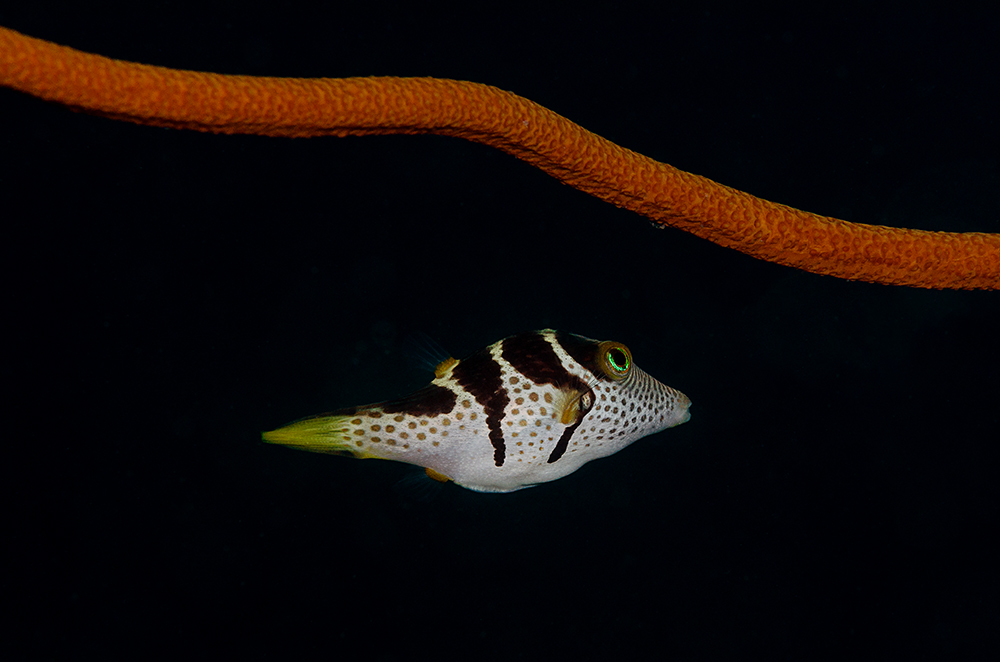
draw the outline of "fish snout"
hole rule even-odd
[[[673,425],[679,425],[688,421],[691,417],[689,409],[692,403],[689,397],[679,391],[676,391],[678,397],[676,407],[676,423]]]

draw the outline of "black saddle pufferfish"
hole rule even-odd
[[[400,461],[424,467],[430,477],[482,492],[510,492],[567,476],[591,460],[611,455],[641,438],[688,421],[690,400],[682,393],[655,380],[633,364],[632,355],[624,344],[550,330],[512,335],[461,360],[450,358],[438,364],[432,383],[404,398],[308,417],[262,435],[265,441],[311,451]]]

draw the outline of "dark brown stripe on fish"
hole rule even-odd
[[[581,379],[569,373],[563,365],[549,341],[541,333],[534,332],[519,334],[502,340],[502,357],[523,375],[536,384],[552,384],[560,387],[567,386],[579,391],[587,390],[587,386]]]
[[[459,384],[474,397],[477,402],[484,408],[489,431],[488,435],[494,450],[494,462],[497,467],[503,466],[506,452],[501,423],[509,398],[502,384],[502,374],[500,366],[491,355],[489,348],[485,348],[460,361],[452,370],[452,375]]]
[[[578,335],[562,332],[556,332],[555,339],[566,352],[581,365],[591,372],[596,378],[608,381],[612,380],[599,366],[597,353],[598,343]]]
[[[403,398],[385,402],[380,405],[383,412],[388,414],[405,413],[420,416],[428,416],[432,417],[453,411],[456,403],[457,397],[453,391],[435,384],[431,384]]]

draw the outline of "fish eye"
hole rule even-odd
[[[607,352],[607,361],[615,372],[624,372],[628,370],[629,364],[628,356],[618,348],[613,348]]]
[[[628,349],[622,344],[613,342],[605,342],[600,344],[599,353],[601,367],[605,374],[615,380],[620,380],[625,378],[629,374],[631,367],[631,355]]]

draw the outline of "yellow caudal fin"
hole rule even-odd
[[[262,433],[262,438],[265,442],[292,447],[313,452],[350,455],[356,457],[371,457],[367,454],[362,452],[353,444],[351,437],[351,416],[333,415],[305,418],[278,429]]]

